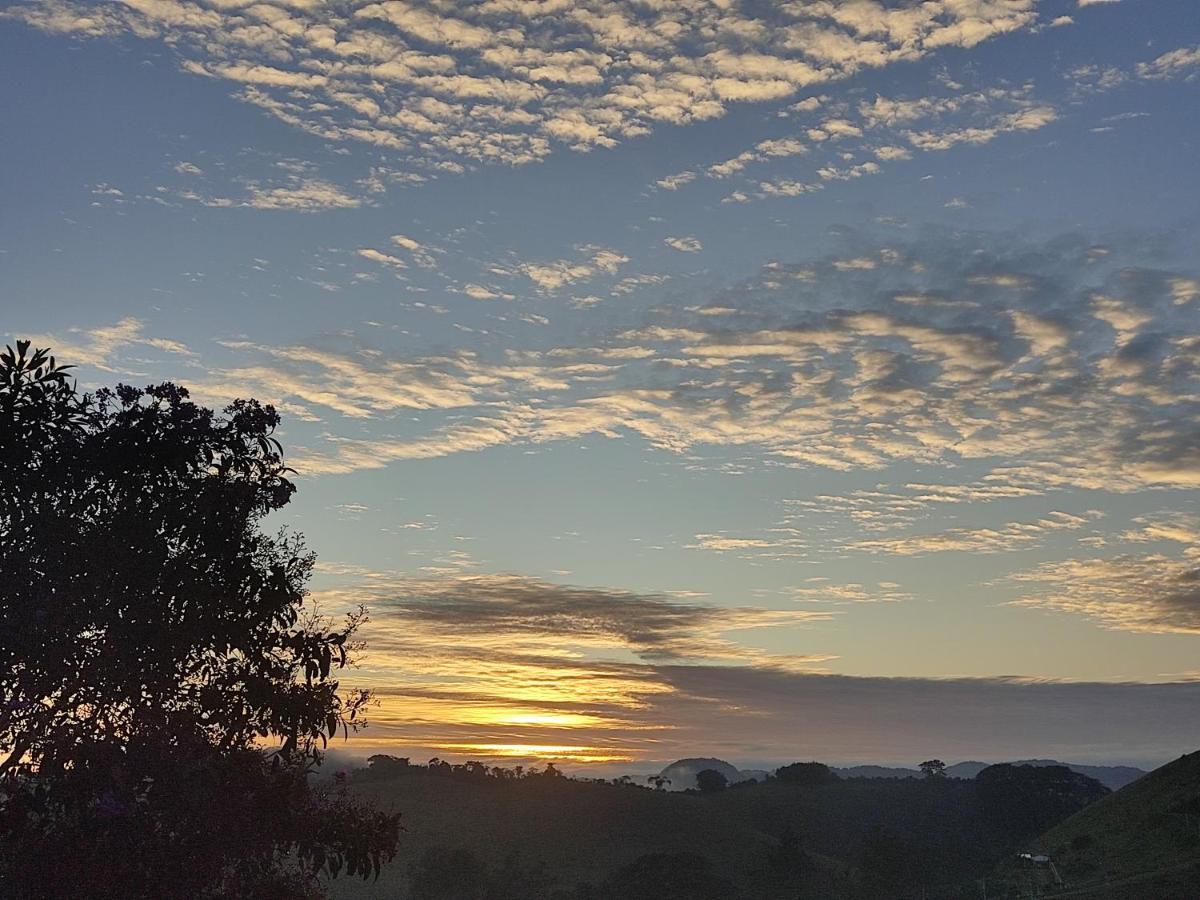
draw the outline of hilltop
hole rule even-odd
[[[1104,898],[1108,900],[1195,900],[1200,882],[1200,752],[1195,752],[1161,767],[1054,826],[1025,847],[1030,854],[1048,856],[1054,868],[1035,867],[1015,861],[1007,862],[1000,873],[1004,884],[1012,891],[1028,890],[1029,884],[1039,885],[1045,897]]]
[[[1095,779],[1113,791],[1117,791],[1145,775],[1145,770],[1130,766],[1104,766],[1069,763],[1048,759],[1024,759],[1026,760],[1005,761],[1012,765],[1024,765],[1040,767],[1065,766],[1073,771]],[[951,777],[971,779],[993,763],[974,761],[965,761],[948,767],[945,773]]]
[[[682,790],[695,787],[695,774],[705,769],[713,769],[724,774],[730,784],[752,779],[765,782],[770,773],[761,769],[741,769],[727,761],[715,758],[688,758],[678,760],[665,767],[659,775],[670,781],[670,790]],[[1006,762],[1012,765],[1024,765],[1040,767],[1064,766],[1075,772],[1095,779],[1111,790],[1118,790],[1146,774],[1144,770],[1130,766],[1102,766],[1067,763],[1049,759],[1026,759]],[[857,765],[848,767],[831,767],[831,771],[842,778],[897,779],[924,777],[922,772],[915,768],[872,765]],[[996,763],[976,761],[964,761],[946,767],[945,774],[949,777],[960,779],[973,779],[984,769]]]

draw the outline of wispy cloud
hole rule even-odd
[[[1012,580],[1030,591],[1013,603],[1020,606],[1083,615],[1110,629],[1147,632],[1200,633],[1200,522],[1194,516],[1181,514],[1159,514],[1138,519],[1136,527],[1114,539],[1114,543],[1166,545],[1158,552],[1123,552],[1115,555],[1058,560],[1012,576]]]

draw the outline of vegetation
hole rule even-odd
[[[818,762],[798,762],[778,768],[774,774],[777,779],[786,783],[816,785],[827,784],[838,780],[838,776],[826,765]]]
[[[1094,779],[1072,771],[1064,766],[1036,766],[1001,764],[985,768],[974,780],[984,816],[1004,835],[1014,840],[1027,838],[1042,831],[1110,793],[1108,789]]]
[[[947,773],[947,767],[946,763],[939,759],[932,759],[920,763],[919,768],[922,774],[926,777],[946,777]]]
[[[723,773],[714,769],[706,769],[699,772],[696,776],[696,781],[697,787],[701,792],[708,793],[724,790],[728,784],[728,779]]]
[[[664,790],[627,778],[604,781],[473,763],[450,765],[439,759],[425,765],[378,755],[348,779],[352,790],[363,797],[405,809],[407,858],[452,860],[454,852],[468,851],[478,863],[459,867],[480,873],[479,890],[490,890],[514,852],[526,877],[526,900],[598,900],[621,884],[616,875],[627,870],[683,878],[664,859],[686,869],[683,859],[729,886],[738,900],[886,900],[924,895],[931,900],[979,895],[978,881],[1021,848],[1019,840],[997,825],[974,781],[946,777],[894,779],[837,778],[818,762],[782,767],[771,780],[718,791]],[[383,900],[418,900],[425,895],[413,889],[413,869],[390,866],[375,886],[337,888],[338,897]],[[1033,791],[1030,802],[1038,816],[1038,802],[1058,803]]]
[[[263,519],[288,503],[294,491],[274,431],[280,419],[272,407],[239,400],[219,414],[190,402],[187,390],[171,384],[80,393],[50,354],[20,342],[0,355],[0,581],[7,586],[0,608],[0,890],[5,897],[301,897],[320,893],[315,873],[371,876],[395,853],[399,819],[367,808],[336,786],[316,791],[307,776],[329,738],[361,726],[368,693],[342,690],[336,674],[351,661],[361,611],[337,625],[306,605],[305,584],[314,561],[297,535],[266,533]]]
[[[1046,897],[1058,895],[1109,900],[1185,900],[1196,896],[1196,885],[1200,883],[1200,751],[1182,757],[1080,811],[1023,844],[1023,849],[1032,854],[1048,856],[1056,868],[1036,867],[1013,856],[1006,862],[993,882],[1015,894],[1027,894],[1032,887]]]

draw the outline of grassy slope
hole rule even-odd
[[[1200,751],[1185,756],[1153,772],[1069,818],[1030,843],[1029,851],[1051,855],[1067,884],[1061,888],[1050,884],[1050,879],[1040,872],[1043,895],[1119,900],[1195,900],[1200,897]],[[1001,873],[1014,890],[1023,883],[1028,889],[1030,874],[1009,863]]]

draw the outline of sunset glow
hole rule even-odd
[[[802,2],[127,0],[22,0],[1,6],[0,289],[5,339],[28,338],[71,366],[81,388],[174,381],[207,408],[252,396],[279,409],[278,437],[298,492],[264,527],[300,533],[315,557],[307,599],[330,617],[367,606],[363,648],[339,683],[375,691],[367,729],[335,747],[343,752],[642,767],[698,754],[749,762],[1033,758],[1160,763],[1200,744],[1200,504],[1200,173],[1200,33],[1195,0],[921,0]]]
[[[559,761],[566,761],[576,763],[601,763],[628,762],[633,758],[623,754],[592,747],[525,744],[449,744],[440,748],[448,752],[475,757]]]

